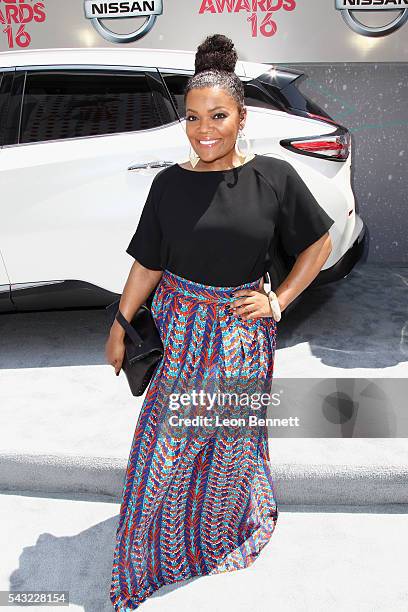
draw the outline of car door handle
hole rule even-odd
[[[161,160],[152,160],[154,161],[143,163],[135,163],[128,167],[128,170],[146,169],[153,168],[157,168],[170,166],[174,164],[174,162],[173,161]]]

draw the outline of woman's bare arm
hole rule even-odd
[[[320,271],[332,251],[332,240],[328,231],[322,237],[299,254],[293,267],[289,274],[275,291],[282,311],[311,283]]]
[[[122,313],[127,320],[131,321],[136,312],[149,296],[158,283],[163,273],[163,270],[152,270],[145,267],[136,260],[135,260],[131,268],[120,299],[119,308]],[[123,337],[125,333],[121,325],[115,320],[111,328],[111,333],[118,334]]]

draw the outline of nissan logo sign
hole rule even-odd
[[[378,37],[388,35],[402,27],[408,19],[408,0],[335,0],[335,8],[341,11],[341,15],[348,26],[355,32],[362,35],[370,37]],[[366,12],[373,11],[379,12],[394,11],[399,11],[399,15],[390,22],[385,25],[377,27],[373,27],[362,24],[353,13],[358,11],[362,11]]]
[[[89,0],[85,0],[84,7],[85,17],[90,19],[97,32],[103,37],[110,42],[117,43],[128,43],[136,41],[148,33],[151,29],[156,21],[157,15],[161,15],[163,11],[162,0],[147,0],[139,2],[135,1],[117,1],[105,2]],[[102,19],[126,19],[135,19],[136,22],[144,19],[142,25],[132,32],[125,34],[115,33],[102,23]]]

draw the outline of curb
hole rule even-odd
[[[352,505],[397,504],[408,503],[408,467],[397,465],[371,465],[350,466],[342,464],[337,465],[273,463],[272,468],[272,475],[277,502],[285,504],[309,504],[318,505],[333,504]],[[127,464],[127,460],[116,458],[61,455],[50,454],[44,455],[31,454],[1,453],[0,458],[0,491],[16,491],[25,490],[34,493],[52,493],[100,495],[109,496],[120,503]]]

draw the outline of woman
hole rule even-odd
[[[219,391],[237,392],[230,408],[234,417],[251,412],[265,417],[265,406],[253,410],[240,404],[241,395],[255,396],[271,390],[278,315],[263,286],[264,275],[270,266],[278,232],[288,253],[298,255],[294,267],[276,291],[281,312],[312,282],[332,250],[328,230],[334,221],[321,208],[296,171],[287,162],[262,155],[242,154],[236,140],[246,121],[243,86],[234,72],[237,56],[232,42],[223,35],[209,36],[197,49],[195,75],[190,79],[185,92],[187,135],[191,144],[190,160],[161,170],[155,174],[137,229],[126,251],[135,258],[120,301],[120,310],[129,321],[154,290],[151,311],[164,343],[164,355],[150,382],[136,427],[125,477],[113,565],[110,598],[116,611],[134,610],[159,587],[196,576],[236,570],[250,566],[272,536],[278,517],[265,427],[232,427],[202,426],[203,421],[170,423],[170,416],[225,414]],[[116,321],[112,326],[106,348],[107,360],[119,374],[124,354],[123,329]],[[180,398],[175,410],[170,403],[176,393],[188,391],[190,414]],[[193,401],[193,391],[204,391],[202,404]],[[218,393],[216,401],[211,404],[209,391]]]

